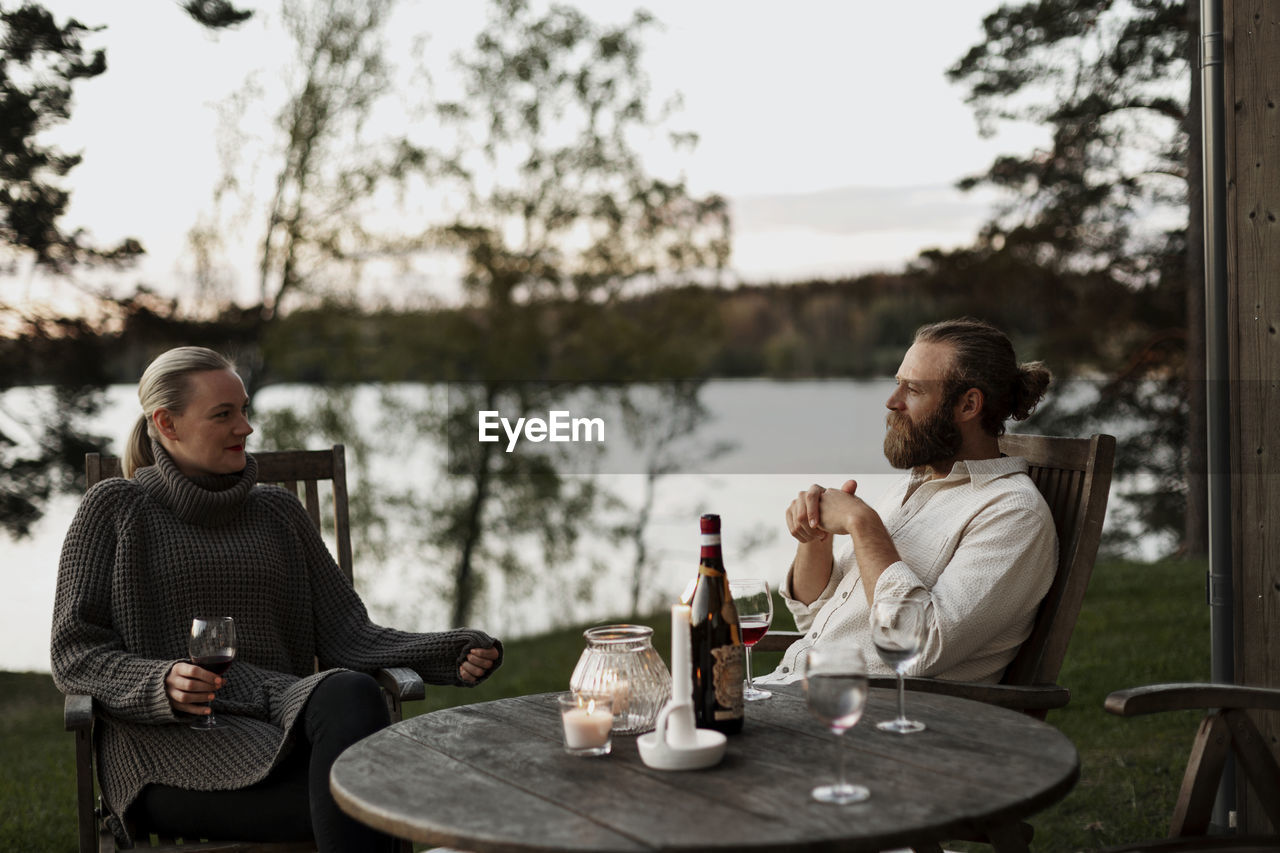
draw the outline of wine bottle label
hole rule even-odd
[[[721,544],[721,538],[720,534],[705,534],[701,534],[701,546],[704,547],[715,545],[717,546]]]
[[[717,706],[713,717],[718,720],[737,719],[743,717],[743,682],[745,678],[744,655],[744,647],[740,645],[726,645],[711,649],[714,660],[712,674]]]

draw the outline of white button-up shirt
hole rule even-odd
[[[879,576],[874,597],[895,596],[918,598],[925,602],[927,633],[922,652],[906,673],[969,681],[997,681],[1023,641],[1029,636],[1039,603],[1053,582],[1057,563],[1057,536],[1048,506],[1027,473],[1027,461],[1016,457],[958,461],[946,477],[934,480],[920,470],[904,478],[875,506],[901,557]],[[803,636],[790,646],[777,670],[757,681],[793,681],[802,675],[797,666],[809,649],[830,644],[852,644],[861,648],[871,674],[892,674],[874,650],[869,624],[870,611],[851,542],[834,562],[830,581],[817,599],[807,606],[791,597],[791,575],[781,591]]]

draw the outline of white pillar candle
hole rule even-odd
[[[585,707],[571,709],[563,712],[562,719],[566,746],[572,749],[580,749],[602,747],[609,741],[613,720],[612,711],[607,707],[596,707],[592,704]]]
[[[671,654],[673,687],[672,692],[672,702],[692,702],[690,627],[691,611],[690,606],[683,604],[672,605],[671,618],[672,650]]]

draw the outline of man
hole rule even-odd
[[[848,643],[862,648],[871,673],[891,673],[874,651],[869,628],[870,603],[880,597],[910,597],[925,604],[927,632],[922,652],[907,673],[970,681],[997,681],[1031,630],[1037,606],[1053,581],[1057,560],[1057,538],[1049,509],[1028,475],[1025,459],[1001,456],[997,442],[1007,419],[1025,420],[1042,397],[1051,375],[1040,362],[1019,365],[1007,336],[986,322],[963,318],[920,327],[898,370],[888,409],[884,451],[892,466],[910,471],[873,509],[858,496],[852,479],[837,490],[813,485],[786,508],[787,529],[800,544],[782,592],[803,636],[789,648],[777,670],[766,681],[791,681],[803,675],[798,669],[809,649]],[[848,535],[851,543],[835,558],[834,537]]]

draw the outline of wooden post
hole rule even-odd
[[[1228,205],[1228,274],[1232,313],[1232,500],[1234,511],[1235,668],[1238,683],[1280,687],[1280,430],[1276,413],[1280,411],[1280,4],[1267,0],[1227,0],[1224,5],[1224,24]],[[1250,833],[1280,832],[1280,827],[1272,827],[1257,797],[1240,772],[1238,779],[1239,826]],[[1267,748],[1280,757],[1280,713],[1252,714]]]

